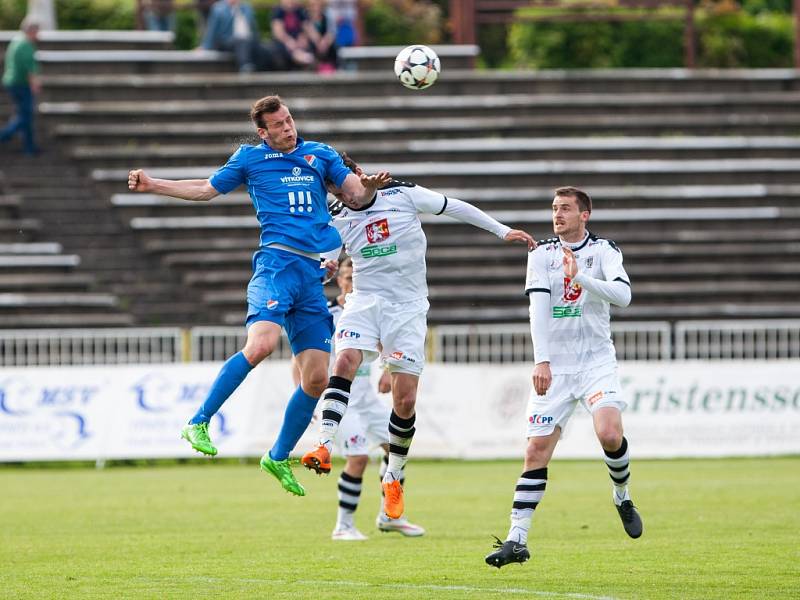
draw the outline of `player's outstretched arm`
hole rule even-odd
[[[461,200],[453,198],[446,198],[444,209],[433,214],[443,214],[460,221],[486,230],[509,242],[522,242],[527,244],[530,251],[536,247],[535,240],[526,232],[509,228],[475,206]]]
[[[193,201],[209,201],[220,193],[213,187],[208,179],[186,180],[169,180],[150,177],[144,170],[138,169],[129,171],[128,186],[132,192],[151,193]]]

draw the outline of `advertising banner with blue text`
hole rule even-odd
[[[179,437],[180,430],[202,402],[221,365],[216,362],[169,365],[7,368],[0,375],[0,461],[57,460],[89,460],[186,457],[197,455]],[[696,457],[800,454],[800,365],[797,361],[662,362],[622,363],[619,368],[622,395],[629,403],[623,417],[626,433],[636,457]],[[453,458],[521,458],[524,449],[527,419],[548,417],[526,414],[532,367],[526,364],[429,364],[422,377],[417,405],[417,426],[411,456]],[[222,456],[259,456],[274,443],[292,387],[289,362],[267,361],[255,369],[211,422],[210,433]],[[578,404],[554,456],[565,458],[599,458],[600,452],[588,413]],[[316,438],[313,424],[298,445],[299,454],[312,445]],[[388,412],[390,404],[388,394],[383,397]]]

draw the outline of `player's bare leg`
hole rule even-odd
[[[597,408],[593,413],[593,419],[595,431],[604,451],[604,457],[613,485],[613,500],[626,532],[631,538],[639,538],[643,532],[643,526],[641,518],[631,499],[628,484],[630,476],[628,444],[623,432],[621,413],[618,408],[608,406]]]
[[[318,474],[328,474],[331,469],[331,456],[333,444],[340,422],[346,411],[352,382],[363,359],[362,350],[347,348],[337,353],[333,371],[323,395],[321,405],[321,418],[319,430],[319,443],[317,447],[303,456],[301,462],[307,468],[314,471]]]
[[[531,558],[527,546],[527,539],[534,512],[544,494],[547,481],[547,468],[561,433],[561,428],[557,426],[550,435],[529,437],[526,450],[523,473],[517,481],[510,518],[511,525],[505,541],[496,538],[495,551],[485,557],[486,564],[499,568],[513,562],[522,563]]]
[[[393,409],[390,417],[389,428],[389,458],[387,470],[382,483],[384,498],[384,511],[389,518],[399,519],[404,512],[403,489],[400,481],[415,430],[415,407],[419,376],[408,373],[392,372]]]

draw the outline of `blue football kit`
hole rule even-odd
[[[311,348],[329,352],[333,326],[322,286],[322,274],[318,254],[341,247],[341,237],[330,223],[325,180],[341,186],[350,171],[333,148],[324,144],[298,138],[295,150],[289,153],[278,152],[264,143],[257,146],[242,145],[208,181],[223,195],[246,183],[261,228],[260,245],[253,258],[253,275],[247,289],[247,326],[265,320],[280,324],[286,330],[294,355]],[[307,394],[299,385],[289,400],[280,432],[268,456],[274,460],[285,460],[307,427],[318,399]],[[226,361],[211,388],[208,396],[189,424],[207,423],[253,368],[241,351]]]
[[[309,254],[317,254],[341,247],[340,235],[330,223],[324,180],[329,179],[339,186],[350,172],[334,149],[327,145],[298,138],[296,149],[290,153],[277,152],[264,143],[257,146],[242,145],[210,179],[212,186],[223,195],[246,183],[261,229],[260,246],[253,259],[253,276],[248,287],[247,298],[248,303],[247,326],[259,320],[268,320],[284,326],[295,354],[310,347],[330,351],[330,330],[320,339],[299,339],[300,334],[322,320],[332,329],[322,288],[318,260],[282,248],[288,247]],[[321,337],[307,335],[302,338]]]

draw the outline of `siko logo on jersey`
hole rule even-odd
[[[580,297],[582,293],[582,287],[579,283],[574,283],[570,277],[564,277],[564,289],[563,300],[566,302],[572,302],[577,301]]]
[[[316,155],[310,154],[308,155],[304,155],[304,159],[306,160],[309,165],[313,167],[317,159]]]
[[[370,243],[375,243],[380,242],[386,239],[391,235],[389,229],[388,220],[384,218],[376,222],[370,223],[365,226],[366,234],[367,238]]]

